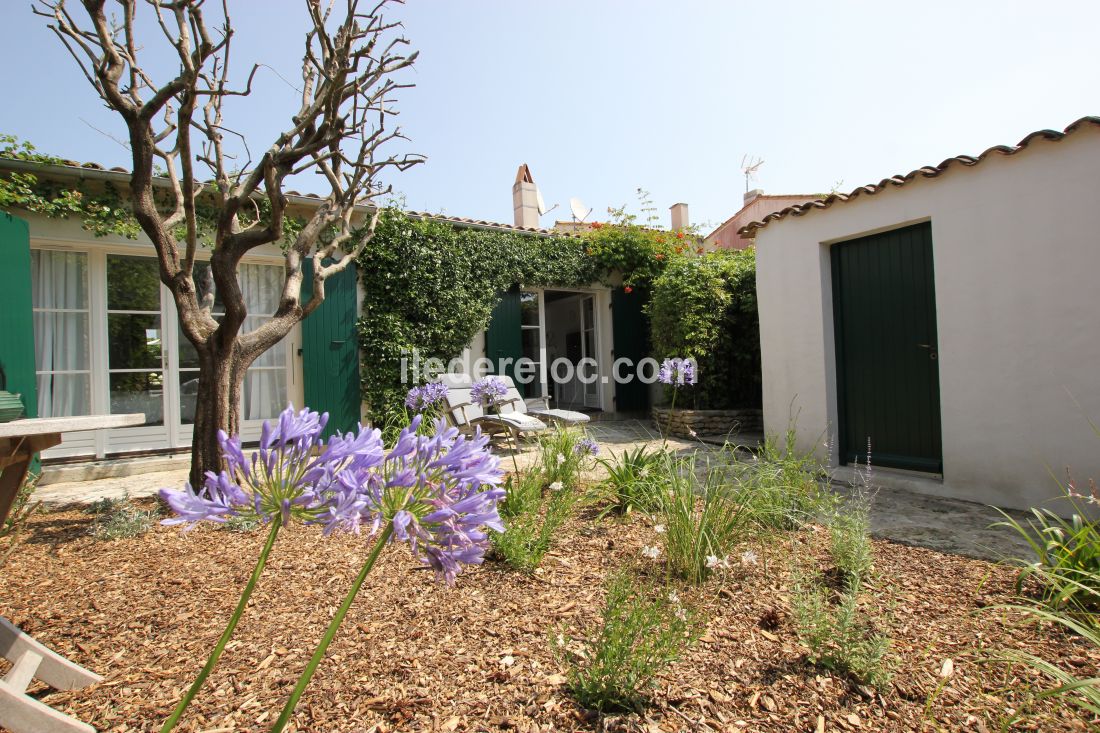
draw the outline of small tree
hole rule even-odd
[[[198,351],[200,368],[191,470],[192,485],[201,485],[204,471],[221,469],[217,431],[238,432],[241,389],[247,368],[325,300],[325,280],[345,269],[374,231],[379,209],[369,204],[392,189],[377,182],[387,168],[406,170],[423,157],[382,155],[379,149],[402,134],[387,125],[394,90],[411,86],[394,81],[394,74],[414,64],[417,53],[406,53],[407,40],[394,34],[401,25],[383,19],[384,0],[361,13],[358,0],[345,0],[342,14],[333,15],[334,0],[324,8],[318,0],[304,0],[311,26],[306,30],[300,105],[284,130],[255,162],[243,138],[223,124],[223,104],[229,97],[247,97],[260,64],[253,65],[242,86],[234,89],[229,79],[232,24],[224,0],[215,24],[208,21],[204,0],[116,0],[118,17],[107,18],[106,0],[82,0],[85,20],[79,22],[65,0],[37,0],[33,12],[46,18],[99,96],[125,123],[133,161],[128,206],[156,249],[161,279],[174,296],[183,332]],[[251,332],[241,332],[248,312],[237,276],[238,263],[250,250],[286,239],[285,279],[275,316]],[[135,21],[139,6],[151,13],[180,65],[172,78],[157,80],[138,57],[146,41],[139,39]],[[226,310],[220,321],[211,316],[213,298],[200,296],[193,276],[200,229],[198,206],[211,207],[213,249],[210,272]],[[298,222],[287,215],[286,178],[309,170],[322,174],[330,190],[307,220]],[[304,260],[313,257],[313,292],[307,303],[300,300]],[[200,180],[195,165],[209,169],[210,178]],[[153,166],[166,172],[159,179]]]

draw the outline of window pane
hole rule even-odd
[[[538,329],[521,329],[522,351],[523,356],[534,361],[539,361],[540,357],[540,333]]]
[[[90,380],[88,374],[44,374],[37,377],[38,405],[38,417],[56,417],[86,415],[90,413]]]
[[[196,262],[193,271],[193,279],[195,283],[198,300],[201,304],[203,300],[209,293],[214,292],[214,302],[212,310],[213,313],[224,313],[224,305],[219,293],[216,291],[212,277],[210,264],[206,262]]]
[[[161,365],[161,334],[160,315],[108,314],[108,334],[109,368],[114,369],[159,369]]]
[[[33,312],[36,370],[42,371],[89,370],[88,313],[60,312]]]
[[[179,376],[179,383],[181,424],[193,424],[195,418],[198,384],[198,371],[180,371]]]
[[[123,310],[160,311],[160,282],[157,262],[153,258],[110,255],[107,259],[107,310]]]
[[[145,413],[145,425],[163,425],[163,381],[161,372],[139,372],[135,373],[115,373],[110,375],[110,414]]]
[[[522,325],[535,326],[539,326],[538,298],[537,293],[529,292],[521,292],[520,298],[521,308],[521,321]]]
[[[269,419],[276,417],[287,405],[286,371],[282,369],[249,369],[244,380],[242,419],[247,420]]]
[[[272,315],[277,308],[284,282],[284,268],[279,266],[247,264],[241,264],[238,269],[238,277],[247,312],[254,315]]]
[[[34,308],[65,309],[88,309],[87,257],[85,253],[44,250],[31,250],[32,303]]]

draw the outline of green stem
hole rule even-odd
[[[662,444],[662,449],[667,448],[667,443],[668,437],[671,433],[671,427],[674,416],[674,412],[677,394],[678,394],[678,389],[674,385],[669,411],[669,417],[665,429],[665,433],[662,437],[663,441]]]
[[[272,733],[280,733],[289,721],[298,703],[309,683],[364,582],[391,536],[393,530],[392,523],[388,523],[376,542],[374,547],[360,571],[347,595],[330,623],[313,655],[295,686],[279,717],[271,729]]]
[[[162,726],[161,733],[167,733],[177,725],[184,711],[196,695],[214,668],[241,618],[265,565],[282,523],[281,516],[277,515],[272,519],[271,528],[251,576],[243,591],[234,613],[200,673],[171,715]]]

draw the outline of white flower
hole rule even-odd
[[[681,621],[687,621],[687,615],[685,609],[681,606],[677,606],[674,614],[677,619]]]
[[[751,550],[747,550],[742,554],[741,559],[741,565],[753,565],[757,564],[757,555]]]
[[[674,590],[669,592],[668,597],[669,602],[676,604],[680,604],[681,602],[680,598]]]
[[[566,462],[566,457],[563,453],[558,453],[556,457],[557,463],[560,465]]]
[[[655,524],[653,528],[657,534],[662,534],[666,532],[666,527],[662,524]]]
[[[689,434],[692,438],[696,438],[697,436],[697,432],[690,428],[688,428],[688,432]]]
[[[647,546],[649,545],[643,547],[642,556],[651,559],[655,560],[659,557],[660,553],[660,549],[655,546]]]
[[[721,558],[715,555],[708,555],[705,560],[706,567],[711,570],[722,569],[728,569],[730,566],[728,556]]]
[[[551,491],[557,492],[562,491],[564,487],[563,482],[559,481],[555,481],[548,486]]]

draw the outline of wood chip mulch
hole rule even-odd
[[[601,719],[577,707],[564,684],[564,668],[552,653],[547,637],[558,629],[584,627],[599,617],[606,577],[623,564],[639,564],[642,545],[656,543],[653,529],[642,519],[597,522],[588,516],[569,523],[537,574],[525,577],[494,561],[462,574],[455,589],[439,584],[400,548],[384,553],[298,709],[294,724],[299,731],[548,731],[552,730],[659,731],[994,731],[1020,709],[1031,716],[1014,729],[1050,732],[1098,730],[1079,710],[1034,700],[1039,679],[1026,670],[982,663],[982,658],[1003,647],[1030,650],[1086,676],[1100,668],[1097,652],[1062,634],[1041,632],[990,608],[1010,600],[1014,572],[986,562],[876,541],[876,578],[863,597],[868,610],[882,615],[892,637],[893,682],[879,692],[808,664],[793,629],[788,606],[792,543],[746,544],[759,558],[757,564],[735,569],[700,591],[680,591],[705,607],[710,620],[701,641],[661,677],[645,712]],[[68,509],[36,516],[25,534],[25,542],[0,571],[0,614],[62,654],[104,676],[102,684],[63,693],[34,684],[30,691],[46,703],[106,731],[155,730],[195,675],[227,620],[264,538],[264,529],[243,533],[203,526],[187,533],[161,526],[138,538],[102,542],[87,535],[91,516]],[[368,551],[363,537],[323,537],[316,528],[295,527],[283,533],[237,634],[178,731],[266,731]],[[800,531],[795,549],[803,562],[825,562],[825,532]]]

